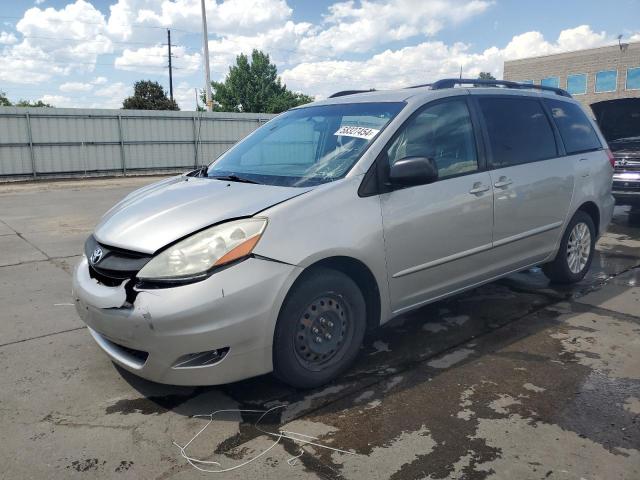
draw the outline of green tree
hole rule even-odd
[[[213,96],[213,109],[217,111],[266,113],[279,113],[299,105],[314,101],[310,96],[288,90],[286,86],[277,75],[277,67],[271,63],[269,55],[257,50],[253,50],[250,60],[247,55],[242,54],[236,57],[236,64],[229,68],[229,72],[224,82],[212,82]],[[205,103],[204,94],[203,95],[203,103]]]
[[[5,92],[0,91],[0,106],[11,106],[12,104],[6,96]]]
[[[15,104],[15,106],[20,107],[41,107],[54,108],[54,106],[50,104],[46,103],[41,100],[33,101],[21,99]]]
[[[51,108],[54,106],[47,103],[45,103],[41,100],[33,101],[21,99],[14,104],[9,100],[4,92],[0,91],[0,106],[6,106],[29,107],[47,107]]]
[[[165,89],[159,83],[148,80],[139,81],[134,84],[134,94],[123,101],[123,109],[156,110],[180,110],[175,100],[168,99]]]
[[[478,78],[478,79],[489,80],[496,80],[496,78],[489,72],[480,72]]]

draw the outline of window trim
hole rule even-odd
[[[639,70],[640,72],[640,66],[635,67],[631,67],[627,66],[626,68],[625,81],[625,91],[636,91],[640,90],[640,85],[636,88],[628,88],[629,72],[629,70]]]
[[[520,166],[549,160],[561,157],[566,156],[563,144],[558,130],[550,115],[550,114],[541,98],[525,95],[509,95],[483,94],[473,96],[474,103],[481,120],[481,126],[486,152],[486,160],[487,170],[491,171]],[[487,126],[485,119],[482,117],[481,108],[478,100],[482,98],[510,98],[521,99],[538,103],[543,111],[553,135],[556,151],[555,156],[533,160],[516,164],[503,166],[493,164],[493,154]]]
[[[576,72],[578,73],[573,73],[567,74],[566,79],[566,89],[572,96],[576,96],[585,95],[589,92],[589,84],[588,79],[589,75],[585,72],[586,73]],[[573,93],[569,91],[569,77],[573,77],[575,76],[584,76],[585,78],[585,88],[584,92],[578,93]]]
[[[454,101],[462,101],[467,108],[472,127],[472,132],[474,137],[478,169],[449,176],[437,180],[431,183],[439,182],[487,171],[487,161],[484,141],[482,137],[481,124],[473,105],[470,94],[467,92],[433,100],[418,107],[396,130],[392,136],[385,144],[365,175],[358,190],[359,197],[366,197],[389,193],[396,190],[428,186],[429,184],[401,187],[391,187],[386,184],[388,173],[383,160],[388,149],[408,124],[426,109],[442,103],[446,103]]]
[[[594,77],[594,93],[598,94],[599,93],[609,93],[616,92],[618,89],[618,69],[616,68],[617,69],[612,69],[602,70],[595,72]],[[615,72],[615,85],[613,90],[598,90],[598,83],[597,79],[599,73],[604,73],[607,72]]]
[[[547,86],[555,88],[560,88],[560,76],[550,76],[542,78],[541,77],[540,84],[542,86]],[[557,84],[555,85],[546,85],[542,82],[545,80],[549,80],[547,79],[555,79],[557,80]]]

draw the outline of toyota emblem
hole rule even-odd
[[[102,258],[103,254],[103,250],[99,247],[97,247],[93,252],[90,258],[90,263],[93,265],[97,264]]]

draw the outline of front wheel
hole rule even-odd
[[[317,268],[306,273],[295,285],[287,297],[278,318],[274,339],[273,357],[275,375],[284,382],[299,388],[312,388],[327,383],[345,370],[355,359],[363,339],[366,327],[366,309],[363,295],[356,283],[348,276],[338,271],[325,268]]]
[[[595,227],[592,219],[586,212],[578,211],[570,221],[560,243],[560,247],[555,259],[542,267],[545,274],[552,282],[568,284],[577,282],[583,279],[589,269],[594,256],[595,242]]]

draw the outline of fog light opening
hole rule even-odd
[[[229,351],[229,347],[226,347],[209,351],[186,354],[182,356],[173,364],[172,368],[178,369],[181,368],[191,368],[209,366],[216,364],[223,360]]]

